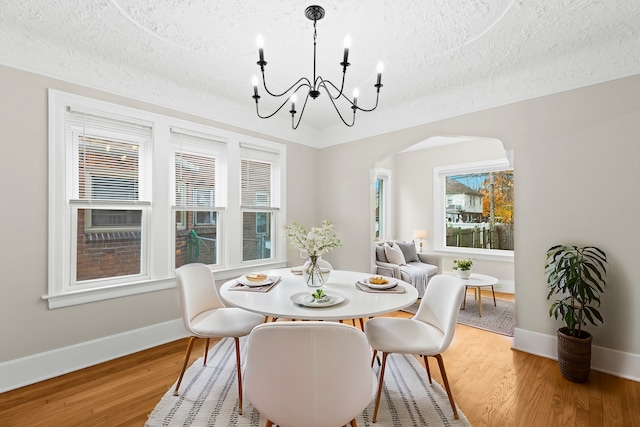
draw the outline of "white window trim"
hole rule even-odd
[[[452,248],[446,246],[445,225],[445,206],[446,184],[445,178],[452,175],[499,171],[511,168],[510,162],[506,158],[485,161],[436,167],[434,169],[433,181],[434,183],[434,235],[433,239],[434,245],[433,252],[456,256],[465,256],[480,259],[504,261],[513,261],[514,255],[514,251],[504,250],[469,248]]]
[[[392,200],[393,196],[392,185],[392,171],[384,168],[374,168],[372,175],[372,185],[371,189],[372,193],[371,200],[372,230],[373,240],[384,241],[393,240],[393,232],[392,228],[393,220]],[[375,235],[375,209],[377,201],[375,191],[375,184],[378,179],[384,180],[383,205],[382,207],[383,211],[382,235],[376,239]]]
[[[286,145],[280,144],[132,108],[49,89],[49,155],[48,258],[48,293],[42,296],[51,309],[156,291],[175,287],[175,236],[175,211],[172,207],[170,177],[167,172],[171,159],[170,128],[175,127],[217,138],[229,144],[225,154],[227,165],[239,165],[221,168],[226,177],[226,188],[215,195],[220,204],[218,222],[224,224],[240,212],[239,195],[229,189],[239,188],[239,182],[232,172],[239,170],[240,144],[249,144],[279,155],[278,170],[274,177],[277,189],[272,196],[279,212],[273,225],[275,232],[271,259],[248,264],[241,262],[242,239],[231,240],[230,235],[241,236],[241,227],[231,223],[229,228],[221,231],[219,237],[225,254],[219,265],[211,267],[216,280],[226,280],[245,273],[259,265],[265,269],[286,267],[286,241],[283,233],[278,232],[286,221],[286,170]],[[144,276],[131,277],[114,282],[109,279],[102,281],[103,286],[69,287],[71,269],[69,259],[73,222],[68,220],[69,208],[66,185],[66,155],[65,132],[65,109],[67,105],[132,118],[152,123],[153,137],[151,144],[154,166],[151,179],[152,203],[143,207],[143,211],[153,209],[152,219],[143,218],[143,223],[147,223],[147,232],[152,237],[148,248],[142,248],[147,258],[147,270]]]

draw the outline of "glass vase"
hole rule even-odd
[[[328,263],[323,263],[319,256],[310,256],[303,266],[302,270],[304,282],[310,287],[314,287],[317,288],[323,286],[328,280],[330,275],[331,269],[327,267]]]

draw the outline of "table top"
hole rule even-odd
[[[491,276],[483,274],[476,273],[472,273],[468,279],[464,279],[460,278],[461,281],[467,286],[489,286],[497,284],[498,280],[496,277]],[[456,273],[452,273],[446,273],[458,277]]]
[[[334,305],[321,307],[317,306],[310,307],[294,303],[291,297],[303,293],[312,294],[317,288],[313,288],[306,285],[301,275],[293,274],[289,268],[272,270],[265,273],[271,276],[280,276],[282,280],[267,292],[261,292],[229,289],[237,283],[236,279],[225,282],[220,289],[220,295],[225,304],[268,316],[280,318],[287,318],[307,320],[341,320],[357,318],[365,318],[398,310],[413,304],[417,299],[418,293],[414,286],[398,279],[398,286],[405,288],[405,293],[372,293],[362,291],[356,288],[356,281],[365,279],[374,275],[365,273],[340,270],[332,270],[329,279],[321,289],[326,293],[344,297],[344,301]]]

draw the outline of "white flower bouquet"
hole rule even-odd
[[[312,227],[308,233],[305,228],[294,222],[290,225],[284,226],[285,232],[285,236],[289,239],[292,246],[306,252],[309,257],[318,257],[328,252],[334,248],[342,245],[340,240],[336,237],[334,224],[325,219],[320,227]]]

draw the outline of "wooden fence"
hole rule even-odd
[[[513,224],[495,224],[492,230],[488,227],[483,226],[469,227],[458,227],[452,226],[446,228],[446,246],[451,247],[479,248],[488,249],[513,250]]]

